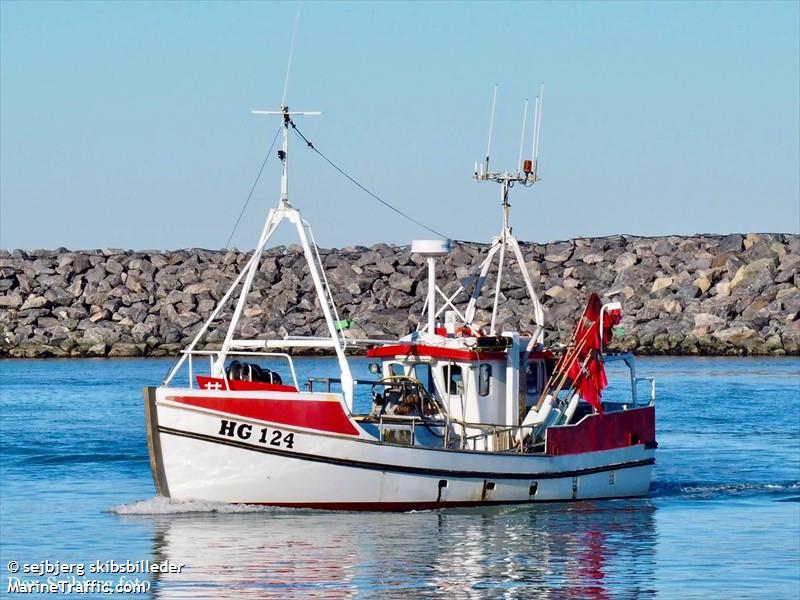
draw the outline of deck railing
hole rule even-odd
[[[215,360],[219,360],[220,352],[212,350],[182,350],[181,352],[185,357],[188,369],[188,388],[195,388],[194,367],[193,359],[196,357],[208,357],[209,361],[209,373],[213,374]],[[289,370],[292,378],[294,387],[299,390],[297,377],[292,358],[289,354],[277,352],[263,352],[255,351],[228,352],[225,357],[265,357],[285,359],[287,361]],[[177,374],[177,372],[173,370],[163,382],[163,386],[168,386]],[[227,375],[223,368],[222,375],[224,390],[230,390]]]
[[[379,432],[379,439],[383,442],[386,425],[408,424],[410,433],[410,444],[414,445],[416,441],[418,424],[423,422],[427,428],[441,428],[443,432],[443,448],[456,447],[469,450],[484,450],[498,452],[516,451],[521,453],[526,451],[525,438],[535,432],[536,425],[510,426],[454,420],[447,415],[441,420],[424,419],[419,416],[389,415],[376,416]],[[633,354],[604,355],[605,362],[623,360],[629,369],[630,375],[632,400],[631,407],[639,407],[637,388],[640,382],[650,382],[650,398],[648,404],[653,406],[656,396],[655,377],[636,377]],[[225,356],[238,357],[266,357],[286,360],[295,388],[300,389],[292,357],[287,353],[251,351],[230,352]],[[183,350],[188,368],[189,389],[195,387],[193,358],[198,357],[209,357],[210,373],[213,373],[214,362],[219,359],[220,352],[212,350]],[[307,377],[305,389],[313,394],[315,384],[323,384],[325,392],[330,393],[332,384],[341,384],[341,379],[333,377]],[[389,385],[389,382],[378,380],[354,380],[354,385]],[[176,373],[172,372],[162,385],[169,385]],[[229,389],[227,374],[223,371],[224,389]],[[454,440],[458,446],[450,446]]]

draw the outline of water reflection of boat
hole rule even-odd
[[[200,514],[134,518],[154,520],[153,560],[183,562],[189,566],[180,574],[163,575],[154,585],[154,598],[282,597],[350,598],[359,595],[396,598],[401,592],[423,594],[430,597],[496,597],[539,598],[572,597],[591,598],[646,596],[654,575],[655,553],[654,507],[646,502],[584,503],[517,508],[490,508],[417,513],[360,515],[313,511],[276,511],[242,514]]]

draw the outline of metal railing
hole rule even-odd
[[[631,353],[621,353],[619,354],[613,354],[603,355],[603,361],[607,362],[623,361],[629,370],[632,401],[632,406],[636,407],[639,406],[638,395],[638,384],[642,381],[649,381],[651,385],[650,394],[650,404],[655,404],[656,395],[655,378],[651,377],[636,377],[635,356]]]
[[[636,385],[641,382],[646,381],[650,383],[650,404],[654,405],[656,398],[656,383],[654,377],[635,377],[634,380]],[[634,406],[638,406],[638,394],[634,396]]]
[[[410,445],[415,445],[417,436],[416,431],[420,423],[429,429],[438,428],[443,429],[442,440],[442,446],[450,449],[452,436],[455,436],[459,449],[480,450],[503,452],[511,450],[523,452],[524,448],[520,440],[533,431],[534,426],[508,426],[485,423],[479,423],[447,419],[443,420],[425,419],[417,415],[381,415],[373,418],[377,421],[379,440],[384,443],[386,429],[397,430],[397,426],[406,426],[411,435]],[[487,441],[491,439],[491,444],[480,444],[481,440]],[[480,430],[476,433],[467,434],[468,430]],[[450,432],[457,428],[460,432]]]
[[[416,430],[417,422],[423,420],[417,416],[393,416],[388,419],[395,422],[393,423],[398,423],[406,422],[410,423],[410,445],[416,445]],[[382,414],[379,418],[378,428],[379,430],[379,440],[382,444],[385,440],[385,424],[386,417]]]
[[[193,389],[195,383],[193,358],[196,356],[207,356],[209,359],[209,372],[213,374],[215,359],[219,359],[220,351],[208,350],[182,350],[181,354],[185,355],[187,360],[188,372],[188,387]],[[287,361],[295,389],[299,389],[296,372],[294,366],[291,356],[285,353],[249,351],[247,352],[227,352],[225,357],[260,357],[281,358]],[[222,375],[225,390],[230,390],[227,374],[223,368]],[[163,383],[164,386],[168,386],[177,374],[174,370]]]
[[[313,387],[315,383],[320,383],[324,384],[325,392],[330,393],[332,384],[341,384],[341,378],[325,377],[308,377],[306,380],[306,390],[313,393]],[[354,385],[388,385],[388,382],[383,382],[379,380],[353,380]]]
[[[525,438],[535,432],[536,425],[510,426],[454,420],[446,413],[444,419],[428,419],[415,415],[381,415],[377,417],[380,442],[383,442],[386,426],[408,423],[410,434],[410,445],[416,445],[418,422],[423,422],[429,428],[443,428],[443,448],[449,448],[453,436],[457,436],[458,448],[494,452],[525,452]],[[636,377],[633,355],[629,353],[604,356],[605,362],[623,360],[630,371],[633,408],[639,406],[637,391],[638,384],[645,381],[650,383],[650,397],[649,404],[654,404],[656,396],[655,377]],[[298,380],[292,358],[289,354],[277,352],[246,351],[248,352],[228,352],[226,356],[237,357],[257,357],[280,358],[287,361],[294,387],[299,390]],[[189,388],[195,388],[193,357],[201,356],[209,358],[210,372],[213,373],[215,359],[219,360],[220,352],[212,350],[184,350],[180,352],[187,357]],[[314,393],[314,384],[323,384],[325,392],[330,393],[332,384],[341,384],[341,379],[334,377],[307,377],[305,389],[310,393]],[[391,382],[379,380],[353,380],[354,385],[390,385]],[[225,390],[230,390],[227,375],[223,369],[222,376]],[[172,372],[162,385],[167,386],[174,378],[177,373]],[[479,432],[468,434],[468,430]]]

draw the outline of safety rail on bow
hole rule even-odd
[[[188,386],[190,389],[195,387],[195,366],[193,360],[194,357],[207,357],[209,361],[209,373],[213,373],[215,364],[219,361],[221,352],[213,350],[182,350],[181,354],[187,365],[188,373]],[[289,354],[277,352],[239,351],[235,352],[227,352],[226,357],[264,357],[286,359],[290,373],[292,378],[294,387],[299,390],[297,377],[292,358]],[[223,389],[229,390],[229,379],[226,370],[222,370],[220,379],[223,379]],[[167,386],[173,381],[177,373],[173,370],[164,381],[162,385]]]

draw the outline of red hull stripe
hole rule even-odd
[[[655,444],[655,407],[649,406],[636,409],[594,415],[573,426],[548,427],[546,434],[546,453],[551,455],[584,453],[595,451],[607,450],[640,444],[651,445]]]
[[[349,435],[358,435],[359,431],[348,418],[339,402],[329,401],[280,399],[221,397],[180,396],[171,396],[166,399],[188,405],[220,412],[235,416],[334,433]]]
[[[455,349],[443,347],[414,344],[397,344],[399,345],[381,346],[370,349],[367,353],[367,357],[378,358],[400,356],[422,356],[426,357],[464,361],[488,360],[499,359],[505,360],[506,356],[504,352],[483,352],[468,350]]]

